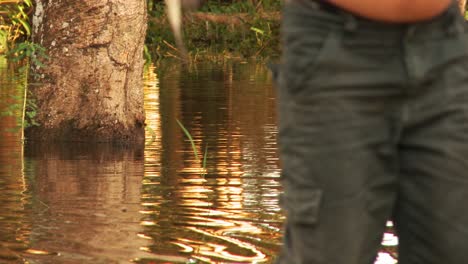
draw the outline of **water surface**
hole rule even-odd
[[[281,246],[281,228],[284,218],[278,204],[280,166],[276,142],[277,134],[275,102],[276,97],[269,72],[263,64],[235,62],[225,63],[204,63],[183,67],[177,63],[166,62],[145,72],[145,105],[147,116],[147,145],[143,148],[105,144],[41,144],[29,142],[23,150],[19,131],[10,130],[17,125],[17,119],[10,117],[0,117],[0,263],[272,263]],[[0,62],[1,102],[7,102],[16,87],[5,64]],[[391,254],[398,240],[388,232],[384,240],[384,246],[377,264],[395,263]],[[177,121],[184,125],[194,139],[195,151]],[[206,164],[202,161],[206,152]]]

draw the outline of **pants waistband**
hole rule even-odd
[[[307,6],[308,5],[313,6],[313,7],[322,9],[329,12],[339,12],[340,10],[338,7],[332,4],[325,0],[286,0],[286,4],[293,3]]]
[[[458,5],[454,2],[444,13],[430,20],[416,23],[385,23],[364,18],[353,14],[322,0],[287,0],[285,8],[285,17],[284,24],[289,24],[290,26],[303,27],[323,26],[346,30],[352,32],[376,34],[385,38],[393,38],[410,36],[414,38],[436,38],[442,35],[459,34],[463,33],[467,30],[466,22],[460,14]]]

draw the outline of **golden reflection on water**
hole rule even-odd
[[[185,71],[177,66],[170,66],[163,80],[147,80],[145,88],[145,101],[158,100],[145,106],[148,118],[147,125],[155,132],[145,150],[145,176],[143,182],[142,205],[147,209],[141,210],[144,220],[140,223],[148,229],[141,236],[152,240],[153,245],[146,247],[146,251],[169,256],[191,258],[210,263],[269,263],[277,252],[280,241],[279,228],[282,221],[277,202],[277,195],[280,189],[277,179],[279,175],[275,144],[275,130],[267,129],[274,126],[274,109],[271,101],[275,94],[270,86],[266,69],[253,64],[249,67],[236,68],[226,63],[218,71],[194,68]],[[203,168],[202,159],[196,159],[191,145],[176,122],[178,118],[189,130],[200,157],[207,150],[207,167]],[[244,100],[255,109],[239,110],[239,100]],[[262,189],[273,194],[269,197],[262,195]],[[157,74],[149,73],[145,78],[157,78]],[[259,114],[252,117],[251,110],[259,110]],[[276,214],[267,214],[273,206]],[[271,166],[267,170],[260,166]],[[267,181],[271,185],[263,185]],[[255,164],[261,159],[261,164]]]
[[[29,146],[28,155],[24,155],[19,132],[0,130],[0,262],[43,259],[54,263],[57,259],[74,263],[121,263],[130,259],[138,263],[185,263],[191,259],[209,263],[270,263],[278,253],[281,241],[281,225],[284,219],[280,211],[277,196],[281,190],[279,183],[279,166],[276,141],[275,97],[268,71],[263,64],[243,64],[199,65],[185,70],[176,62],[157,70],[153,65],[145,73],[145,106],[147,118],[147,145],[144,150],[144,159],[140,149],[124,149],[107,146],[83,147],[78,145],[52,146]],[[397,239],[389,233],[384,238],[385,249],[379,256],[378,264],[391,264]],[[191,145],[175,120],[180,120],[192,134],[198,153],[208,150],[206,169],[202,166],[202,161],[195,159]],[[0,117],[0,128],[11,128],[16,125],[14,117]],[[0,60],[0,83],[4,89],[7,71],[2,70]],[[0,88],[0,102],[7,102],[5,95]]]
[[[0,115],[0,206],[1,210],[0,219],[0,263],[4,263],[7,261],[19,261],[21,258],[20,252],[28,249],[31,232],[31,224],[25,212],[29,202],[29,197],[27,191],[27,184],[24,175],[23,148],[21,138],[21,131],[17,127],[17,120],[15,116],[4,116]],[[13,80],[18,77],[12,70],[7,67],[6,59],[0,55],[0,114],[9,106],[16,103],[14,96],[20,97],[22,93],[17,87],[16,83]]]
[[[139,236],[149,241],[149,245],[140,250],[152,253],[154,260],[166,261],[170,259],[175,263],[183,263],[193,258],[206,263],[272,263],[279,250],[282,238],[281,225],[284,219],[278,204],[278,195],[281,190],[279,183],[279,164],[276,141],[277,132],[274,89],[272,89],[269,74],[264,65],[255,63],[243,65],[225,63],[211,67],[193,65],[187,70],[176,64],[165,65],[163,70],[153,68],[146,74],[145,99],[148,120],[147,124],[153,132],[153,136],[147,135],[147,140],[151,142],[145,149],[145,175],[143,180],[142,203],[144,209],[140,211],[144,219],[140,224],[146,228]],[[390,233],[386,233],[383,242],[384,248],[375,264],[395,264],[395,246],[398,240]],[[175,121],[180,120],[192,135],[199,157],[207,150],[207,165],[204,169],[200,158],[196,160],[191,144]],[[162,79],[154,73],[155,69],[161,73]]]

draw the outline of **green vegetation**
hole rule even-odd
[[[279,55],[279,11],[281,7],[281,0],[204,0],[205,4],[195,12],[186,12],[184,18],[184,28],[185,42],[194,60],[210,57],[264,58]],[[28,57],[33,58],[35,54],[27,52],[34,52],[38,45],[25,49],[25,45],[33,45],[29,41],[31,33],[31,27],[29,21],[29,17],[33,9],[31,0],[0,0],[0,54],[18,55],[17,52],[25,51]],[[165,14],[165,5],[163,0],[148,0],[149,26],[146,40],[145,57],[148,61],[153,59],[155,60],[167,57],[178,57],[178,52],[174,44],[174,39]],[[21,42],[21,47],[16,46]]]
[[[228,58],[265,58],[279,55],[279,10],[281,6],[281,0],[206,0],[201,9],[195,12],[186,12],[184,16],[184,28],[185,42],[191,56],[192,60]],[[38,125],[34,120],[37,107],[29,95],[28,88],[28,76],[30,67],[44,67],[43,62],[47,57],[45,48],[31,41],[31,28],[29,20],[33,9],[33,0],[0,0],[0,54],[7,58],[15,73],[11,74],[17,90],[11,97],[13,103],[3,110],[0,115],[21,116],[17,123],[22,130],[29,126]],[[174,38],[166,18],[164,0],[148,0],[149,17],[149,26],[144,53],[147,61],[156,60],[169,57],[178,57],[178,52],[174,44]]]
[[[5,54],[9,60],[15,63],[30,63],[36,67],[43,67],[41,60],[47,58],[45,49],[38,44],[30,41],[31,35],[31,27],[29,21],[29,17],[33,9],[32,0],[0,0],[0,54]]]
[[[28,127],[38,125],[34,119],[37,113],[37,106],[34,101],[29,96],[28,84],[29,68],[31,65],[35,67],[44,67],[42,60],[47,58],[45,49],[40,45],[30,41],[31,33],[31,28],[29,22],[29,15],[33,9],[32,0],[0,0],[0,53],[6,57],[12,66],[11,81],[15,86],[15,91],[10,95],[11,99],[7,107],[0,112],[0,116],[13,116],[17,117],[18,128],[22,131]],[[22,133],[22,138],[24,141],[24,136]]]
[[[32,0],[0,0],[0,54],[6,52],[12,48],[16,43],[24,40],[30,37],[31,33],[31,28],[29,22],[29,15],[32,10]]]
[[[184,28],[185,42],[191,56],[192,60],[211,58],[265,58],[279,55],[279,27],[281,0],[259,0],[229,1],[212,0],[206,2],[202,8],[195,12],[186,12],[184,16]],[[178,57],[178,52],[175,46],[173,36],[166,17],[163,2],[157,1],[149,4],[149,25],[146,43],[149,52],[155,60],[167,57]]]
[[[18,128],[21,132],[21,137],[24,141],[24,135],[23,133],[25,128],[38,125],[35,119],[37,112],[37,106],[34,100],[29,95],[28,83],[29,69],[29,60],[23,60],[15,67],[11,67],[9,75],[11,85],[7,87],[14,90],[8,93],[9,96],[8,105],[0,111],[0,116],[12,116],[16,118]]]

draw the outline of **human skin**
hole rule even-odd
[[[375,0],[327,0],[331,3],[348,11],[370,19],[394,23],[408,23],[422,21],[432,18],[440,14],[447,9],[450,4],[453,0]]]

